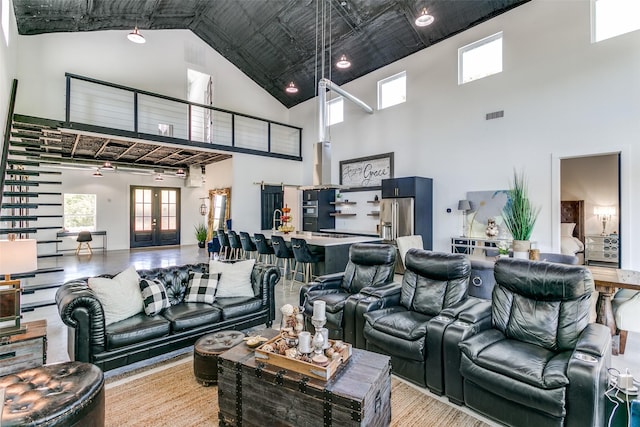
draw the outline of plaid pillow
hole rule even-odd
[[[149,316],[157,315],[170,306],[170,304],[165,287],[162,282],[157,279],[149,280],[151,279],[141,279],[139,283],[144,305],[144,311]]]
[[[189,281],[186,288],[184,299],[185,302],[197,302],[209,304],[213,304],[220,274],[206,274],[194,272],[189,272]]]

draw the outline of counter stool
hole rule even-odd
[[[264,235],[260,233],[254,233],[255,244],[257,249],[258,254],[257,258],[257,262],[262,262],[263,256],[266,258],[266,262],[273,264],[274,251],[273,247],[269,245]]]
[[[240,240],[244,255],[250,259],[252,258],[252,254],[257,253],[257,248],[255,243],[251,239],[250,235],[246,232],[239,232]]]
[[[92,236],[90,231],[80,231],[78,235],[76,240],[78,243],[78,245],[75,252],[76,255],[79,255],[82,248],[83,244],[85,245],[89,252],[89,254],[92,254],[92,250],[90,244],[88,243],[92,241]]]
[[[231,249],[231,259],[237,259],[241,258],[242,252],[242,246],[241,241],[237,233],[233,230],[229,230],[227,234],[229,242]]]
[[[0,408],[0,424],[4,426],[87,426],[103,427],[105,423],[105,409],[104,378],[102,370],[90,363],[72,361],[41,366],[17,372],[0,378],[0,389],[4,389],[4,401]]]
[[[310,249],[304,239],[296,238],[291,238],[291,245],[296,262],[296,266],[291,281],[291,290],[293,287],[293,281],[294,281],[298,271],[298,266],[302,264],[304,268],[304,283],[309,283],[312,278],[312,269],[313,265],[324,260],[320,254],[314,254]]]
[[[274,252],[275,253],[276,261],[282,260],[283,264],[283,285],[286,284],[286,279],[287,271],[291,271],[292,266],[292,262],[295,258],[293,253],[291,249],[287,246],[282,236],[272,235],[271,237],[271,241]]]
[[[197,340],[194,346],[194,374],[198,382],[205,386],[218,383],[218,356],[227,350],[241,343],[245,336],[242,332],[230,330],[226,330],[205,335]]]
[[[220,248],[219,255],[220,259],[226,259],[230,256],[231,248],[229,240],[227,236],[223,229],[218,229],[216,233],[218,240],[220,244]]]

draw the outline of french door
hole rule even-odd
[[[172,245],[180,245],[180,188],[149,187],[131,186],[130,199],[131,212],[130,223],[130,248]]]

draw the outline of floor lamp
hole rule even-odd
[[[7,240],[0,240],[0,274],[4,274],[4,281],[0,280],[0,336],[12,335],[24,332],[26,328],[20,324],[21,317],[20,304],[21,293],[20,280],[16,279],[12,280],[10,275],[33,271],[37,269],[37,248],[35,239],[16,239],[14,235],[9,235]]]

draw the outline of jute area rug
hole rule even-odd
[[[218,412],[217,387],[204,387],[196,382],[193,372],[192,356],[186,356],[154,368],[141,370],[108,379],[106,387],[106,426],[168,426],[175,427],[214,426],[218,425]],[[392,426],[430,426],[446,427],[451,426],[484,427],[489,425],[445,403],[439,401],[412,386],[392,376]]]

